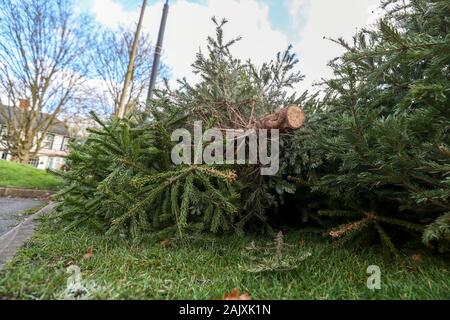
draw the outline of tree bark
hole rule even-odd
[[[256,120],[255,127],[258,129],[279,129],[283,133],[302,127],[306,119],[306,116],[304,112],[300,107],[295,105],[291,105],[278,111],[278,112],[268,115],[257,121]]]
[[[21,141],[14,149],[10,150],[11,155],[12,153],[12,161],[23,164],[28,164],[29,160],[32,158],[32,154],[31,150],[32,146],[29,142],[25,142]]]
[[[27,151],[25,151],[25,152],[21,154],[17,162],[21,163],[22,164],[28,164],[30,159],[30,153]]]

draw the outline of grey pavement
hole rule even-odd
[[[53,210],[57,203],[50,203],[50,204],[30,216],[25,217],[25,219],[2,235],[0,235],[0,270],[2,269],[5,263],[9,261],[13,258],[17,251],[26,241],[30,239],[34,232],[36,222],[35,220],[41,216],[49,213]],[[32,202],[27,204],[32,205]],[[4,206],[7,207],[12,207],[10,206]]]
[[[5,198],[0,197],[0,236],[1,236],[17,225],[27,217],[21,214],[23,211],[34,208],[40,206],[43,202],[35,200],[27,199]]]

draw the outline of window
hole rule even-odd
[[[68,150],[69,140],[71,140],[67,137],[65,137],[64,136],[63,141],[61,145],[61,151],[66,151]]]
[[[8,153],[7,152],[3,152],[1,155],[1,159],[3,160],[7,160]]]
[[[53,134],[47,134],[46,138],[45,138],[43,147],[47,149],[53,149],[53,145],[55,137],[55,135]]]
[[[48,168],[51,169],[55,169],[56,164],[55,159],[56,158],[50,157],[48,160]]]
[[[32,158],[34,159],[30,159],[28,163],[30,165],[35,166],[33,167],[38,167],[39,163],[39,158]]]

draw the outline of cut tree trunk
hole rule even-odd
[[[279,129],[282,133],[297,129],[303,126],[306,119],[306,116],[304,112],[300,107],[295,105],[291,105],[278,111],[278,112],[268,115],[257,121],[256,120],[255,127],[258,129]]]

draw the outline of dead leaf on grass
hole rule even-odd
[[[162,247],[167,248],[171,246],[171,241],[167,239],[162,241],[161,240],[160,244]]]
[[[421,262],[422,258],[421,254],[416,254],[412,255],[412,261],[417,263],[420,262]]]
[[[223,300],[251,300],[251,296],[247,293],[246,292],[240,295],[239,292],[238,288],[234,288],[232,292],[229,293],[225,293],[223,297]]]
[[[86,252],[83,256],[83,260],[85,260],[89,259],[93,257],[93,247],[91,246],[89,247],[88,248]]]

